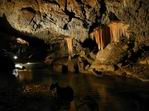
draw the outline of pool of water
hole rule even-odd
[[[73,111],[148,111],[149,91],[149,83],[144,83],[138,80],[130,79],[123,79],[119,77],[108,77],[110,76],[97,77],[93,75],[76,73],[66,73],[68,74],[56,73],[52,72],[50,67],[41,68],[37,67],[39,68],[33,68],[29,70],[23,70],[19,71],[19,75],[18,77],[24,84],[26,92],[41,92],[47,94],[49,93],[49,86],[53,83],[57,82],[59,83],[61,87],[69,86],[73,89],[74,93],[73,108],[74,106]]]

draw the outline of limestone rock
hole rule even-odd
[[[96,1],[96,0],[91,1],[93,2],[88,1],[80,1],[80,2],[76,0],[56,0],[58,1],[52,0],[12,0],[8,1],[6,0],[2,0],[0,6],[0,14],[1,18],[4,14],[5,15],[10,25],[15,29],[21,32],[23,32],[37,37],[46,41],[50,41],[54,40],[50,38],[57,38],[60,36],[69,36],[73,38],[75,38],[82,41],[86,38],[88,37],[88,29],[90,24],[95,21],[96,17],[96,13],[98,12],[98,7]]]
[[[56,60],[51,64],[52,66],[53,71],[56,72],[64,73],[71,72],[75,72],[76,70],[75,66],[75,62],[72,60],[68,60],[68,58],[64,58],[62,59],[60,58]]]
[[[136,38],[140,36],[141,36],[141,38],[147,39],[149,34],[149,22],[148,17],[149,19],[149,12],[148,14],[149,8],[149,4],[148,6],[149,0],[105,0],[106,5],[107,9],[107,12],[109,15],[111,11],[118,19],[119,19],[126,22],[126,23],[130,25],[131,32],[133,32],[135,34]],[[110,15],[112,19],[113,16]],[[144,43],[147,44],[149,43]]]
[[[90,70],[94,70],[94,69],[98,71],[115,71],[116,67],[115,69],[115,65],[116,65],[123,60],[123,58],[127,55],[127,51],[128,47],[127,45],[124,45],[112,43],[108,45],[105,49],[100,51],[97,53],[95,61],[93,62],[90,68]]]
[[[1,0],[0,3],[0,17],[1,17],[5,16],[8,22],[13,28],[22,33],[39,38],[44,40],[45,42],[50,44],[51,42],[61,40],[66,36],[72,37],[72,38],[76,39],[81,42],[88,38],[89,32],[94,28],[102,24],[108,24],[108,22],[116,18],[113,16],[115,16],[121,21],[123,21],[130,25],[131,34],[135,35],[136,37],[134,38],[140,37],[145,39],[145,41],[149,34],[149,27],[148,29],[149,24],[148,17],[149,17],[148,10],[149,12],[148,0],[103,0],[105,1],[99,0],[91,0],[93,1],[87,0]],[[143,43],[148,45],[148,42]]]
[[[149,65],[149,51],[148,53],[144,53],[144,57],[143,57],[138,60],[138,64],[143,65]]]
[[[148,65],[149,63],[149,57],[144,59],[143,59],[139,61],[139,65],[140,64]]]
[[[149,33],[149,19],[148,21],[149,15],[149,9],[148,0],[0,0],[0,36],[3,33],[15,32],[16,31],[27,36],[23,37],[29,39],[27,38],[33,37],[41,39],[45,41],[45,43],[50,44],[49,48],[51,55],[46,62],[52,64],[55,59],[63,57],[68,54],[65,42],[65,38],[68,37],[73,38],[72,40],[76,42],[73,46],[74,51],[74,55],[78,55],[83,58],[90,64],[92,64],[92,68],[111,71],[115,70],[114,66],[121,62],[127,54],[128,48],[130,46],[119,44],[113,44],[115,43],[110,44],[103,50],[98,52],[95,59],[95,63],[92,63],[94,59],[89,59],[88,55],[96,49],[95,47],[89,48],[96,45],[91,43],[94,43],[89,40],[86,47],[80,47],[84,42],[84,41],[89,39],[89,34],[91,32],[98,26],[106,25],[110,22],[118,19],[118,20],[123,22],[129,25],[130,37],[135,39],[134,47],[130,47],[136,49],[141,45],[149,46],[149,41],[148,37]],[[68,65],[66,61],[58,61],[62,63],[54,63],[53,69],[60,72],[67,67],[67,68],[73,71],[74,66],[71,65],[72,68],[68,68],[67,66]],[[79,55],[83,48],[85,49],[91,49],[86,55],[82,57],[81,54]],[[89,67],[83,67],[87,64],[79,66],[86,70]],[[13,35],[18,37],[18,32]],[[6,22],[7,26],[3,25],[3,22]],[[9,38],[13,36],[8,34]],[[6,39],[4,43],[8,43]],[[3,21],[4,17],[7,20]],[[4,41],[2,38],[1,41],[2,43]],[[15,30],[8,30],[12,28]],[[2,28],[5,26],[5,29]]]
[[[115,71],[115,69],[114,65],[111,65],[99,64],[95,62],[94,62],[90,68],[90,70],[95,71],[93,70],[100,71]]]
[[[127,45],[123,46],[116,44],[112,43],[108,45],[105,49],[98,52],[96,56],[96,60],[94,61],[97,61],[101,64],[112,64],[112,65],[116,64],[122,60],[125,55],[126,57],[128,46]]]

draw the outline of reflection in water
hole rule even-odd
[[[62,106],[63,106],[63,109],[69,109],[70,105],[70,104],[73,100],[74,94],[73,89],[69,86],[62,87],[57,83],[52,83],[50,86],[50,90],[52,94],[52,96],[56,99],[57,103],[57,105]]]
[[[18,72],[20,73],[19,74],[17,74],[17,78],[18,76],[19,80],[23,81],[27,81],[25,80],[29,81],[30,80],[31,82],[32,78],[32,74],[31,70],[23,70]]]
[[[51,94],[49,91],[49,86],[53,83],[59,82],[58,83],[61,88],[69,86],[73,89],[74,93],[74,98],[70,105],[69,111],[146,111],[147,105],[147,101],[149,101],[149,87],[148,83],[143,83],[139,81],[135,80],[127,79],[128,80],[123,80],[119,78],[113,77],[106,77],[98,78],[94,76],[90,75],[78,74],[68,73],[70,74],[62,74],[49,72],[49,70],[39,71],[39,68],[38,71],[35,70],[31,72],[37,72],[32,74],[32,80],[29,79],[30,83],[25,83],[25,88],[30,88],[29,92],[37,93],[38,92],[42,92],[42,94]],[[59,111],[64,111],[64,110],[60,108],[56,110]],[[58,103],[57,102],[53,102],[53,104],[58,105]],[[26,76],[28,76],[27,73]]]

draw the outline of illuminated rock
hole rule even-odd
[[[124,22],[117,21],[113,21],[115,22],[110,22],[112,23],[108,24],[109,29],[110,27],[110,35],[112,40],[111,41],[115,42],[119,42],[121,38],[121,37],[125,37],[129,38],[129,33],[128,29],[129,25],[122,23]]]
[[[25,45],[29,46],[29,42],[26,41],[20,38],[17,38],[16,40],[18,44]]]
[[[128,55],[127,54],[128,46],[126,45],[116,44],[112,43],[108,45],[105,49],[100,51],[97,53],[95,61],[93,62],[90,68],[91,69],[95,69],[99,71],[99,70],[104,71],[114,71],[115,69],[115,67],[113,67],[119,63],[119,62],[123,61],[124,57]]]
[[[108,27],[106,26],[102,26],[104,27],[99,27],[95,28],[93,32],[90,34],[92,39],[95,38],[96,44],[97,42],[98,48],[99,50],[103,50],[111,41],[111,38],[109,33],[110,31]]]
[[[98,25],[105,24],[109,24],[109,21],[113,21],[110,16],[110,12],[114,13],[117,18],[121,21],[123,21],[128,24],[129,24],[131,31],[136,35],[146,37],[148,36],[148,14],[147,12],[148,8],[146,4],[148,4],[146,0],[141,0],[136,1],[132,0],[122,0],[118,1],[114,0],[106,0],[102,2],[98,2],[97,0],[91,0],[93,1],[87,0],[83,1],[83,0],[80,1],[76,0],[58,0],[54,1],[48,0],[3,0],[1,1],[0,2],[0,17],[1,17],[5,16],[8,22],[12,27],[18,31],[26,34],[32,36],[45,40],[46,43],[50,43],[60,38],[64,38],[61,36],[68,36],[76,39],[82,42],[83,41],[89,36],[88,32],[94,28],[94,24]],[[127,34],[122,32],[127,28],[120,28],[124,30],[118,31],[120,29],[115,25],[110,25],[111,29],[111,34],[112,36],[114,41],[118,41],[119,36],[117,35],[125,34]],[[104,46],[105,45],[98,45],[101,50]],[[113,30],[117,30],[116,32]]]
[[[127,37],[130,39],[134,39],[135,44],[135,48],[133,50],[133,44],[131,48],[133,51],[141,46],[138,45],[145,45],[149,43],[148,38],[149,33],[148,8],[148,0],[0,0],[0,22],[1,24],[0,31],[7,33],[11,32],[10,35],[17,37],[21,37],[27,40],[31,37],[42,39],[45,43],[49,45],[49,52],[53,57],[45,62],[52,64],[55,59],[64,59],[61,57],[66,57],[67,54],[71,55],[73,53],[76,57],[80,56],[80,52],[83,51],[85,52],[85,61],[89,58],[88,56],[90,52],[96,53],[96,45],[98,45],[98,49],[101,51],[97,53],[95,62],[99,61],[103,64],[117,64],[125,54],[126,48],[125,50],[125,46],[120,46],[116,44],[120,42],[121,37]],[[89,34],[93,31],[93,35],[96,42],[97,43],[92,42],[89,40],[87,45],[83,48],[84,41],[89,39]],[[143,42],[139,43],[138,40],[142,40],[140,38],[144,38]],[[5,38],[4,37],[0,40],[2,43]],[[65,41],[65,37],[70,37],[70,38]],[[24,35],[23,37],[17,34],[19,33]],[[61,66],[58,66],[60,70],[62,69]],[[68,46],[68,50],[64,49]],[[112,42],[115,43],[114,45],[110,43]],[[113,15],[109,14],[113,12]],[[103,27],[107,25],[109,27]],[[73,38],[73,44],[71,43]],[[78,43],[74,43],[75,40]],[[62,44],[66,42],[68,44]],[[96,29],[99,25],[100,27]],[[72,57],[71,60],[75,58]],[[130,33],[128,30],[129,27]],[[7,43],[7,40],[4,41]]]
[[[67,45],[68,49],[69,59],[70,60],[73,53],[73,49],[72,38],[67,38],[69,37],[65,38]]]

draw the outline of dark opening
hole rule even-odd
[[[65,65],[62,66],[62,71],[63,73],[67,73],[68,71],[68,67]]]
[[[94,52],[98,51],[98,47],[94,39],[93,41],[91,38],[88,38],[81,44],[83,48],[87,48],[91,51],[96,51]]]
[[[71,19],[74,18],[75,18],[75,13],[73,11],[69,11],[67,8],[67,0],[65,2],[65,6],[64,13],[69,16],[69,21],[73,20]]]
[[[48,45],[44,43],[44,41],[37,38],[38,37],[26,36],[28,35],[22,32],[20,32],[16,30],[10,25],[5,16],[4,14],[3,17],[0,17],[0,25],[1,23],[0,31],[1,41],[0,48],[3,48],[12,53],[18,55],[18,57],[24,61],[25,60],[39,60],[39,61],[43,59],[44,59],[45,55],[46,57],[47,52],[47,48],[49,47]],[[20,37],[25,40],[29,42],[29,47],[24,45],[16,45],[15,40],[18,37]],[[8,47],[3,47],[6,46]],[[11,46],[12,45],[14,46]]]
[[[112,12],[109,12],[108,16],[109,14],[109,19],[112,21],[120,21],[116,15]]]
[[[34,8],[28,7],[24,7],[26,8],[22,8],[21,11],[26,11],[34,13],[36,13],[36,10],[32,9]]]
[[[68,30],[68,24],[65,24],[63,28],[64,30]]]

